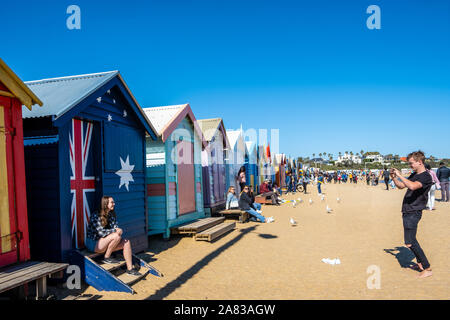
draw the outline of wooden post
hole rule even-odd
[[[36,299],[38,300],[47,296],[47,277],[45,276],[41,278],[36,280]]]

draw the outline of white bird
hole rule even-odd
[[[310,205],[311,204],[313,203],[313,202],[311,198],[309,200]]]
[[[295,199],[294,201],[293,199],[292,206],[295,208],[297,204]]]
[[[332,209],[327,205],[326,209],[327,213],[331,213]]]
[[[337,200],[338,204],[339,203],[341,199],[338,197]]]
[[[296,226],[297,224],[297,222],[292,218],[290,218],[290,222],[292,226]]]

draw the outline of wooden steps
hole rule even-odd
[[[201,232],[210,228],[218,224],[222,223],[225,219],[224,217],[212,217],[208,218],[198,219],[192,222],[173,228],[173,231],[175,231],[175,233],[184,234],[195,234]]]
[[[218,212],[222,217],[237,216],[239,217],[239,222],[242,223],[247,222],[249,219],[249,215],[246,211],[238,209],[229,209],[227,210],[222,210]]]
[[[195,240],[199,240],[212,241],[217,238],[226,233],[234,229],[236,224],[234,223],[224,223],[226,217],[220,216],[222,217],[211,217],[199,219],[176,227],[172,228],[172,233],[177,234],[188,234],[192,236]],[[238,210],[240,215],[240,210]]]
[[[130,275],[125,272],[117,276],[117,278],[127,285],[131,285],[136,282],[140,280],[146,276],[143,272],[141,276],[136,276]]]
[[[208,241],[210,242],[224,234],[234,229],[236,225],[234,221],[233,223],[221,223],[201,232],[196,234],[195,236],[195,240],[203,240]]]
[[[141,274],[140,276],[136,276],[130,275],[125,272],[126,268],[126,262],[121,254],[116,253],[115,258],[121,261],[115,264],[102,263],[103,254],[95,253],[85,250],[81,251],[75,250],[72,256],[71,264],[75,264],[82,268],[82,275],[85,282],[100,291],[110,291],[135,293],[131,286],[133,284],[142,279],[150,273],[155,276],[162,277],[163,275],[157,270],[133,254],[133,265],[138,267]]]

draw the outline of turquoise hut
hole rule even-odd
[[[201,156],[202,150],[206,145],[199,127],[189,104],[148,108],[143,109],[147,117],[157,132],[158,138],[155,142],[149,136],[146,140],[146,171],[147,201],[148,235],[163,234],[164,238],[169,238],[171,228],[201,218],[205,217],[203,202],[202,171]]]

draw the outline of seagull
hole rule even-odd
[[[313,203],[313,202],[311,198],[309,200],[310,205],[311,204]]]
[[[331,213],[332,209],[327,205],[326,209],[327,213]]]
[[[290,218],[290,222],[292,226],[296,226],[297,224],[297,222],[292,218]]]
[[[338,204],[339,203],[341,199],[338,197],[337,200]]]

